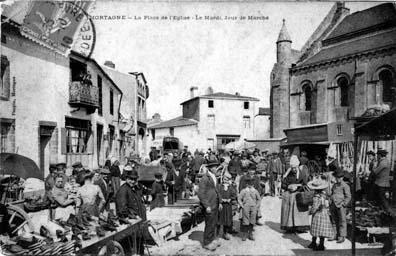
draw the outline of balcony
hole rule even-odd
[[[83,83],[80,81],[75,81],[70,83],[69,88],[69,104],[73,107],[82,107],[94,109],[99,107],[99,94],[98,87],[97,87]]]

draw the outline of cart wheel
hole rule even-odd
[[[99,250],[98,256],[109,256],[107,255],[116,256],[123,256],[125,255],[124,250],[120,243],[119,243],[116,241],[111,241],[109,242]]]
[[[22,209],[19,207],[12,205],[7,205],[7,209],[10,217],[9,219],[10,233],[14,235],[18,234],[19,229],[20,230],[24,230],[30,233],[34,230],[33,225],[31,219],[27,213]]]

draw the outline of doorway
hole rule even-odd
[[[56,127],[50,126],[44,126],[40,125],[39,128],[39,162],[41,171],[45,174],[47,169],[49,169],[45,167],[50,165],[51,153],[50,143],[54,129]]]

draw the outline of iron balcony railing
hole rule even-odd
[[[97,87],[83,83],[80,81],[75,81],[70,83],[69,88],[69,104],[77,106],[82,106],[99,108],[99,94],[98,87]]]

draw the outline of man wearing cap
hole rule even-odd
[[[368,170],[366,170],[363,174],[362,181],[362,185],[363,193],[366,194],[366,199],[369,201],[374,201],[375,197],[375,189],[374,185],[375,179],[374,170],[377,164],[377,162],[375,158],[375,152],[371,150],[369,150],[366,154],[368,158]]]
[[[255,189],[259,192],[260,196],[263,196],[263,189],[260,183],[260,178],[254,174],[256,174],[256,172],[257,168],[255,164],[251,163],[248,168],[248,172],[243,176],[241,177],[238,191],[242,191],[243,189],[247,187],[249,181]],[[263,224],[258,221],[258,219],[262,217],[261,212],[261,197],[256,208],[257,210],[257,214],[255,215],[257,218],[256,224],[261,226]]]
[[[118,217],[123,218],[138,216],[144,221],[147,221],[146,209],[143,201],[142,192],[138,183],[138,172],[135,170],[133,170],[125,176],[126,181],[119,189],[116,194],[116,210]],[[138,252],[141,256],[144,254],[143,233],[137,235],[137,242]]]
[[[389,189],[390,185],[390,164],[387,158],[386,157],[388,153],[386,150],[382,149],[378,149],[377,152],[378,159],[378,163],[377,167],[373,170],[375,181],[374,180],[376,194],[375,192],[375,200],[379,206],[381,206],[385,211],[389,211],[390,208],[389,203],[386,197],[387,190]]]
[[[45,181],[45,190],[47,191],[51,191],[55,184],[56,168],[57,170],[56,164],[50,164],[49,169],[49,173]]]
[[[204,174],[199,184],[198,197],[202,206],[203,206],[205,218],[205,226],[203,240],[203,248],[213,251],[220,245],[216,237],[216,227],[218,223],[218,211],[222,208],[221,204],[221,196],[218,190],[218,181],[216,176],[217,172],[218,162],[212,162],[207,165],[208,171]]]
[[[71,166],[73,167],[72,174],[73,175],[77,176],[83,168],[83,167],[81,162],[76,162]]]
[[[347,230],[346,219],[346,208],[349,203],[351,199],[351,194],[349,185],[345,183],[343,179],[344,173],[342,169],[338,168],[334,175],[336,179],[336,183],[333,185],[331,193],[331,201],[330,208],[332,219],[333,225],[337,231],[336,238],[328,239],[328,241],[336,240],[338,237],[337,243],[343,243],[345,240]]]

